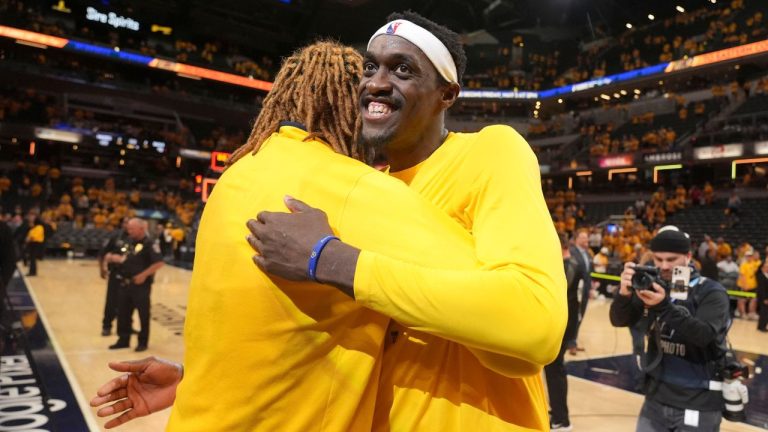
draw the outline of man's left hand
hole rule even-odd
[[[291,280],[302,281],[310,280],[307,271],[309,258],[316,243],[325,236],[333,235],[327,216],[322,210],[311,207],[301,201],[286,196],[285,203],[291,213],[273,212],[264,211],[259,213],[256,219],[248,220],[247,225],[251,233],[247,239],[249,244],[256,252],[253,259],[257,266],[267,273]]]
[[[653,291],[649,290],[640,290],[636,291],[637,295],[643,302],[647,307],[652,307],[657,305],[663,301],[666,296],[666,290],[656,283],[652,283]]]
[[[133,284],[137,285],[141,285],[142,284],[146,281],[147,277],[147,276],[142,273],[139,274],[134,276],[132,279]]]

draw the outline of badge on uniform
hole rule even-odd
[[[134,249],[134,253],[137,254],[141,252],[143,248],[143,244],[141,243],[137,243],[139,244],[136,244]]]

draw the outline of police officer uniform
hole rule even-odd
[[[113,263],[109,263],[107,267],[108,272],[107,289],[102,325],[102,335],[107,336],[111,333],[112,323],[118,316],[119,306],[119,293],[120,281],[118,280],[117,269],[118,264]],[[108,254],[123,254],[127,253],[127,247],[129,240],[127,233],[122,228],[112,234],[100,251],[100,257],[102,258]]]
[[[138,344],[137,349],[141,347],[146,348],[149,336],[150,310],[150,294],[153,276],[149,276],[142,284],[134,284],[132,278],[156,263],[162,261],[159,246],[155,241],[146,236],[141,240],[129,240],[127,244],[127,253],[125,261],[116,268],[117,278],[120,284],[119,293],[118,328],[118,342],[109,348],[119,348],[128,347],[132,330],[131,320],[134,309],[138,309],[141,327],[138,337]]]
[[[713,431],[719,430],[724,402],[720,372],[724,366],[727,349],[726,336],[730,326],[729,299],[725,288],[718,282],[699,275],[692,270],[687,299],[671,299],[669,294],[658,304],[647,308],[633,289],[632,296],[617,295],[610,309],[610,318],[613,326],[631,326],[645,316],[649,323],[648,333],[647,366],[644,390],[646,397],[638,422],[637,431],[658,430],[690,430]],[[666,247],[664,242],[655,244],[652,239],[651,250],[657,252],[687,253],[688,249]],[[671,237],[677,234],[662,236]]]

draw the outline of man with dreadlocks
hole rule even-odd
[[[312,197],[312,204],[324,207],[341,237],[387,256],[442,268],[477,268],[471,237],[459,224],[404,185],[354,159],[368,157],[365,148],[356,146],[360,120],[354,96],[362,70],[362,58],[353,50],[327,41],[309,46],[286,59],[246,144],[236,152],[206,206],[200,226],[185,327],[185,369],[171,363],[153,359],[109,364],[115,371],[131,372],[104,385],[91,403],[95,407],[112,401],[116,404],[99,409],[98,416],[123,413],[106,424],[109,428],[174,404],[168,430],[372,430],[383,346],[390,318],[363,307],[333,287],[269,277],[250,263],[251,250],[243,239],[247,233],[243,222],[260,211],[281,209],[285,192]],[[525,362],[513,360],[505,362],[506,367],[529,374],[538,371]]]

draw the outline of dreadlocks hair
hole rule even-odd
[[[455,64],[457,71],[457,80],[459,85],[462,85],[462,79],[466,68],[467,60],[466,54],[459,35],[445,26],[436,23],[411,10],[393,13],[388,16],[386,20],[389,22],[396,20],[406,20],[424,28],[440,40],[445,46],[449,52]],[[446,82],[443,78],[439,76],[441,82]]]
[[[309,134],[304,141],[316,138],[324,140],[337,152],[364,161],[370,158],[368,151],[358,144],[358,135],[361,128],[361,120],[357,102],[357,89],[362,73],[362,57],[356,50],[333,41],[322,40],[301,48],[285,59],[274,81],[272,90],[267,95],[247,142],[233,153],[226,164],[230,166],[248,153],[256,154],[265,140],[276,131],[281,121],[293,121],[304,124]]]

